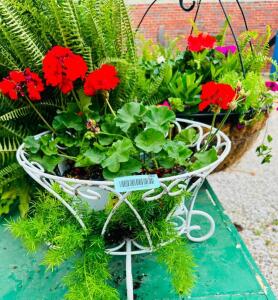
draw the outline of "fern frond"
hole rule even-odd
[[[67,0],[62,2],[61,9],[62,7],[61,13],[62,29],[64,32],[64,36],[67,48],[68,46],[72,51],[78,54],[82,55],[88,65],[89,69],[92,69],[91,53],[91,49],[85,45],[85,42],[82,36],[80,22],[77,12],[78,4],[72,0]]]
[[[20,139],[24,139],[28,134],[28,131],[24,128],[21,126],[16,125],[11,123],[1,122],[0,121],[0,125],[1,135],[4,136],[6,132],[7,134],[7,136],[14,136]]]
[[[21,68],[20,64],[18,64],[18,63],[9,51],[5,48],[3,44],[3,39],[0,44],[0,65],[6,69],[7,71],[10,70],[20,70]]]
[[[15,120],[26,116],[32,113],[33,113],[31,107],[25,106],[26,107],[17,108],[9,112],[4,114],[5,115],[0,116],[0,121],[6,121]]]
[[[25,174],[22,168],[18,163],[15,162],[8,165],[2,169],[0,171],[0,187],[4,186],[18,179],[19,178],[24,176]]]
[[[140,101],[141,99],[145,104],[150,105],[154,105],[159,103],[162,99],[156,96],[159,94],[159,90],[163,83],[165,78],[167,67],[166,65],[163,65],[160,70],[159,74],[155,76],[150,79],[146,79],[143,74],[140,78],[141,81],[139,85],[141,89],[139,92]]]
[[[241,51],[244,51],[251,40],[256,40],[258,36],[258,33],[254,31],[244,31],[239,37],[239,47]]]
[[[0,162],[3,164],[7,161],[11,159],[15,154],[19,145],[20,145],[20,141],[15,137],[11,137],[9,138],[4,138],[1,140],[0,141]]]
[[[100,6],[100,1],[94,0],[85,0],[83,3],[83,8],[86,13],[83,17],[84,23],[83,29],[84,35],[87,35],[89,37],[93,54],[96,58],[95,63],[98,63],[100,59],[104,58],[109,56],[107,51],[105,37],[101,23],[99,22],[100,18],[97,18],[97,15],[101,16],[102,12]],[[88,31],[89,28],[89,33]]]
[[[17,57],[19,58],[21,62],[24,67],[32,67],[37,69],[40,68],[44,54],[43,45],[41,45],[40,39],[33,34],[25,23],[22,19],[20,14],[13,6],[11,0],[2,0],[0,3],[0,16],[1,20],[0,27],[0,31],[5,35]]]
[[[35,113],[34,112],[33,109],[29,106],[25,106],[23,107],[17,108],[0,116],[0,121],[7,121],[19,119]],[[49,111],[49,109],[55,109],[63,107],[61,106],[63,105],[58,105],[58,101],[57,104],[49,102],[50,103],[46,102],[47,103],[39,103],[35,105],[41,110],[39,111],[45,111],[43,110]]]

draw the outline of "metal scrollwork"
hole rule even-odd
[[[192,3],[189,8],[186,8],[184,4],[184,0],[179,0],[180,7],[184,10],[184,11],[189,12],[194,9],[196,2],[194,1],[192,1]]]
[[[22,143],[17,152],[17,159],[19,163],[28,174],[45,189],[55,197],[66,207],[79,223],[82,228],[86,229],[86,226],[74,205],[74,201],[70,204],[58,193],[54,186],[58,184],[65,193],[72,197],[78,197],[79,200],[86,202],[95,210],[99,210],[104,209],[111,194],[116,201],[103,226],[101,234],[105,236],[110,222],[120,206],[125,204],[132,212],[134,216],[139,222],[146,237],[146,245],[140,245],[136,240],[128,239],[122,241],[119,245],[112,248],[107,248],[106,252],[111,255],[122,255],[126,256],[126,262],[127,300],[133,300],[131,261],[132,255],[152,252],[174,240],[169,240],[163,241],[159,244],[154,245],[147,225],[129,199],[130,192],[124,193],[120,193],[115,190],[114,181],[104,181],[84,180],[64,177],[48,174],[38,163],[30,161],[28,155],[25,150],[25,145]],[[216,133],[216,143],[215,147],[219,155],[218,160],[208,166],[196,171],[185,173],[170,177],[160,178],[160,188],[146,191],[142,196],[142,201],[157,201],[166,194],[172,197],[180,195],[186,191],[190,193],[190,199],[185,199],[176,207],[171,210],[165,220],[173,223],[178,235],[184,235],[190,240],[196,242],[201,242],[211,237],[215,229],[214,219],[206,212],[194,209],[198,193],[206,177],[225,159],[229,152],[231,147],[231,143],[228,137],[222,132],[205,124],[189,120],[181,119],[177,119],[174,124],[179,132],[183,128],[195,128],[198,134],[197,141],[189,146],[197,151],[207,139],[207,132],[211,130]],[[197,215],[203,217],[208,221],[209,225],[208,233],[200,233],[196,236],[191,233],[201,231],[200,224],[193,224],[192,217]],[[34,137],[39,139],[43,134]]]

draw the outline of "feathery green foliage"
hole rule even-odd
[[[54,190],[62,196],[67,202],[73,206],[82,217],[88,229],[84,230],[66,208],[52,196],[45,192],[38,192],[32,204],[28,218],[21,218],[17,220],[12,220],[8,223],[8,227],[14,236],[21,239],[26,248],[31,252],[37,251],[42,246],[48,245],[42,263],[51,269],[62,264],[66,260],[70,258],[74,265],[73,269],[65,276],[64,281],[69,291],[64,297],[69,300],[84,299],[119,299],[118,291],[108,284],[111,277],[109,270],[110,256],[105,253],[105,248],[110,245],[119,242],[125,237],[134,238],[140,243],[147,243],[141,226],[128,206],[123,203],[112,219],[107,229],[108,234],[104,237],[100,235],[103,226],[117,199],[111,195],[105,210],[101,211],[91,211],[84,203],[78,202],[78,198],[73,199],[65,194],[57,185],[53,185]],[[167,269],[173,277],[173,284],[178,293],[183,295],[188,293],[192,287],[194,280],[194,264],[192,255],[183,240],[178,237],[171,222],[166,221],[167,214],[182,201],[183,197],[172,197],[165,195],[162,199],[155,201],[141,201],[142,192],[136,192],[129,195],[129,200],[141,216],[148,228],[155,246],[170,239],[174,242],[157,251],[158,261],[166,265]]]
[[[169,244],[164,247],[160,248],[156,253],[158,262],[164,264],[172,277],[172,281],[173,287],[177,290],[180,295],[185,295],[189,293],[192,289],[195,283],[195,277],[192,271],[195,266],[194,259],[191,252],[185,245],[185,241],[180,237],[173,242]]]
[[[119,107],[124,102],[132,101],[135,93],[137,80],[137,70],[136,66],[137,60],[134,41],[134,37],[127,10],[123,0],[83,0],[79,1],[71,0],[3,0],[0,4],[0,70],[4,77],[11,70],[23,70],[28,67],[32,70],[41,74],[42,59],[48,50],[55,45],[69,47],[74,53],[82,55],[86,62],[90,71],[105,63],[112,63],[117,67],[121,79],[121,83],[117,90],[113,91],[110,96],[110,101],[115,107]],[[1,96],[0,101],[0,170],[3,169],[9,180],[4,182],[8,184],[7,188],[13,189],[12,184],[12,179],[17,180],[18,176],[11,171],[15,162],[15,154],[18,147],[26,135],[33,135],[40,132],[44,128],[29,105],[20,101],[11,101]],[[66,103],[71,100],[71,96],[61,95],[55,91],[51,93],[47,90],[43,95],[43,100],[35,104],[40,113],[51,123],[54,113],[57,109],[63,109]],[[38,124],[38,126],[30,126],[30,124]]]

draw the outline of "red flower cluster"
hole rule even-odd
[[[69,48],[59,46],[55,46],[47,53],[43,60],[43,70],[47,85],[50,85],[54,87],[58,87],[61,89],[62,93],[66,94],[72,90],[74,81],[80,78],[84,79],[88,68],[83,58],[79,55],[74,54]]]
[[[192,51],[193,52],[199,52],[205,49],[211,49],[213,48],[216,41],[216,38],[207,34],[203,33],[201,33],[196,37],[195,37],[191,35],[188,38],[188,50]]]
[[[59,46],[55,46],[46,54],[43,60],[43,70],[46,84],[55,87],[59,87],[65,95],[74,89],[74,82],[78,79],[84,80],[88,69],[86,63],[82,57],[82,56],[74,54],[69,48]],[[3,79],[0,83],[0,92],[7,96],[13,100],[17,100],[19,96],[27,96],[33,101],[42,99],[40,94],[44,89],[44,85],[39,75],[27,68],[24,72],[18,71],[10,71],[9,76]],[[84,86],[85,95],[91,96],[95,95],[98,90],[111,90],[116,88],[120,81],[120,80],[117,76],[117,71],[114,66],[105,64],[100,68],[90,73],[86,78]]]
[[[44,86],[42,81],[38,74],[37,74],[33,72],[28,68],[27,68],[24,73],[26,82],[26,86],[27,90],[30,100],[40,100],[41,98],[41,97],[40,93],[44,90]]]
[[[115,67],[111,65],[107,65],[105,64],[101,66],[101,68],[94,71],[90,73],[87,77],[85,81],[84,87],[84,91],[87,96],[92,96],[96,94],[98,90],[112,90],[116,88],[120,81],[120,80],[117,76],[117,71]]]
[[[28,96],[31,100],[36,101],[41,99],[40,93],[44,90],[44,86],[42,81],[38,74],[34,73],[28,67],[24,72],[18,71],[13,71],[9,72],[9,76],[3,79],[0,83],[0,91],[6,96],[13,100],[18,100],[18,96],[22,96],[22,98],[25,94],[25,88],[26,88]]]
[[[234,100],[235,100],[237,95],[236,92],[230,85],[218,83],[212,81],[202,85],[202,90],[201,97],[200,97],[202,101],[199,105],[199,110],[202,111],[207,107],[211,105],[214,105],[220,107],[221,109],[226,110],[230,108],[230,103]]]

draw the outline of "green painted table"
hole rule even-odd
[[[206,181],[199,194],[196,207],[208,212],[214,219],[216,223],[216,232],[208,241],[201,243],[190,243],[198,263],[197,273],[198,281],[191,296],[184,299],[216,299],[220,300],[235,299],[259,300],[264,299],[272,300],[276,299],[268,284],[260,272],[242,240],[207,182]],[[5,229],[3,219],[0,228],[0,300],[55,300],[62,299],[66,290],[61,283],[61,278],[71,267],[71,263],[69,262],[53,272],[46,271],[44,267],[39,265],[43,254],[28,255],[19,241],[14,239]],[[181,299],[172,289],[169,277],[164,267],[155,263],[154,255],[141,255],[133,258],[133,271],[135,295],[136,300],[168,300]],[[125,262],[121,257],[112,260],[111,268],[115,281],[123,299],[125,299]]]

